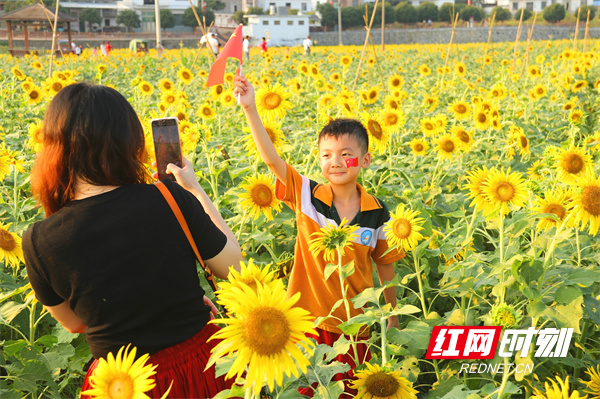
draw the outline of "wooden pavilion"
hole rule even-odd
[[[6,21],[8,41],[9,53],[14,56],[18,56],[30,53],[29,44],[29,32],[28,27],[42,29],[47,29],[52,30],[52,25],[55,19],[55,12],[39,3],[36,3],[1,16],[0,20]],[[62,25],[65,29],[68,36],[69,49],[70,51],[72,41],[71,32],[71,22],[75,22],[79,19],[58,11],[57,28]],[[13,37],[13,30],[17,29],[22,25],[24,40],[24,49],[18,49],[14,48]]]

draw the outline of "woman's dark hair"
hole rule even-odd
[[[143,128],[135,111],[125,98],[117,91],[108,87],[83,83],[77,83],[65,87],[54,97],[47,109],[43,124],[43,146],[35,161],[31,177],[32,190],[48,216],[56,212],[72,200],[75,194],[75,185],[78,178],[94,185],[111,185],[118,186],[142,183],[149,181],[149,173],[142,161],[145,151],[144,135]]]
[[[323,128],[318,137],[319,144],[324,136],[331,136],[337,139],[341,136],[345,134],[355,138],[363,154],[368,153],[369,143],[369,136],[367,131],[363,124],[358,120],[347,118],[339,118],[331,121]]]

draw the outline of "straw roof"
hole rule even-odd
[[[54,21],[55,15],[53,11],[39,3],[38,3],[10,12],[0,17],[0,20],[7,21],[30,22],[48,22],[48,17],[52,21]],[[77,18],[61,12],[58,12],[58,22],[74,22],[78,20]]]

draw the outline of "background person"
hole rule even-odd
[[[303,43],[305,55],[310,55],[312,44],[313,46],[313,43],[309,36],[305,39],[304,39]]]
[[[248,61],[250,60],[250,42],[249,37],[247,34],[244,38],[243,43],[243,51],[245,56]]]
[[[263,54],[267,52],[267,45],[266,38],[264,37],[261,38],[261,43],[260,45],[261,49],[261,53]]]
[[[222,377],[215,378],[214,368],[204,371],[215,341],[206,342],[218,328],[208,322],[214,305],[205,297],[199,281],[195,255],[174,214],[157,187],[147,183],[151,178],[141,158],[145,150],[143,128],[133,108],[121,94],[108,87],[79,83],[64,87],[49,104],[44,120],[43,149],[36,159],[31,177],[32,190],[46,212],[46,219],[33,224],[23,237],[23,247],[28,275],[36,296],[54,318],[70,332],[84,333],[95,361],[88,371],[82,390],[89,389],[89,376],[101,358],[130,343],[138,349],[138,354],[150,353],[150,362],[158,366],[153,396],[160,397],[174,380],[171,397],[212,397],[229,386]],[[191,163],[186,160],[182,169],[170,163],[166,170],[177,178],[177,184],[167,179],[164,183],[179,205],[202,257],[217,277],[226,278],[231,265],[239,266],[241,254],[238,242],[197,181]]]

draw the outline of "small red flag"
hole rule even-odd
[[[345,160],[346,165],[348,168],[353,167],[357,167],[358,165],[358,157],[354,158],[349,158]]]
[[[207,80],[207,87],[223,83],[224,79],[225,69],[228,57],[237,58],[242,65],[243,55],[243,48],[242,44],[243,40],[242,35],[242,25],[239,25],[232,34],[210,69]]]

